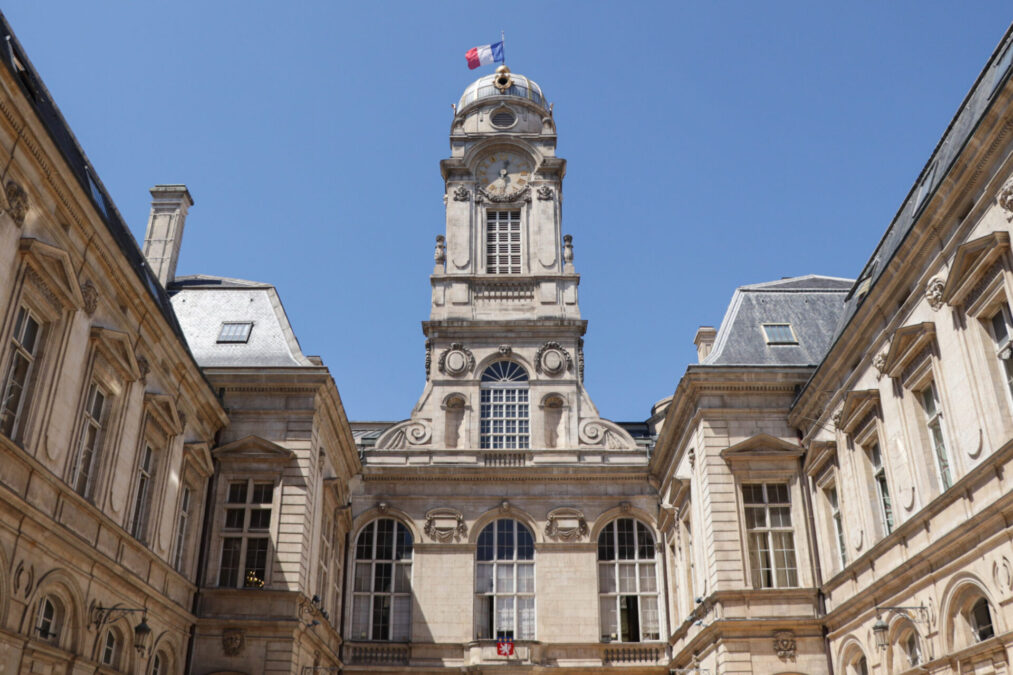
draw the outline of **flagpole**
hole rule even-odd
[[[501,32],[501,45],[503,60],[503,64],[505,67],[505,33],[502,29]]]

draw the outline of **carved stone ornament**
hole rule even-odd
[[[440,372],[454,376],[459,376],[472,371],[475,366],[475,359],[471,351],[461,343],[452,343],[449,348],[443,351],[439,357],[438,366]]]
[[[476,200],[480,204],[483,200],[494,203],[509,203],[520,202],[531,203],[531,193],[530,186],[527,186],[519,191],[501,195],[491,194],[479,186],[477,193]]]
[[[884,352],[876,355],[873,359],[872,363],[881,376],[885,370],[886,360],[886,353]]]
[[[562,507],[551,510],[547,515],[547,522],[544,533],[550,538],[563,541],[573,541],[587,536],[589,529],[585,517],[581,511],[566,507]]]
[[[943,306],[943,290],[945,285],[943,281],[937,277],[933,277],[927,282],[925,290],[925,296],[932,310],[937,311]]]
[[[583,383],[584,375],[584,366],[583,339],[578,337],[577,356],[577,360],[578,380]]]
[[[446,259],[445,239],[443,235],[437,235],[434,253],[434,261],[437,265],[441,265],[445,263]]]
[[[454,201],[463,202],[470,201],[471,195],[470,191],[462,185],[456,188],[453,193]]]
[[[553,199],[554,195],[553,189],[550,186],[544,185],[539,187],[537,191],[537,196],[538,200],[543,201],[548,201]]]
[[[7,210],[9,215],[19,228],[23,226],[29,207],[29,199],[25,190],[16,182],[12,180],[7,182],[5,189],[5,193],[8,204]]]
[[[1013,221],[1013,176],[1006,181],[1006,182],[1001,189],[997,197],[998,204],[1007,212],[1007,221]]]
[[[431,441],[432,435],[431,419],[411,419],[401,422],[386,430],[377,440],[375,449],[405,449],[410,446],[427,445]]]
[[[139,379],[144,382],[150,371],[150,364],[146,358],[138,353],[139,354],[135,354],[135,359],[138,366],[138,370],[140,374]]]
[[[696,458],[695,448],[690,448],[688,452],[688,460],[690,468],[693,469],[695,468]]]
[[[425,370],[427,382],[430,378],[430,376],[432,361],[433,345],[433,341],[431,338],[426,340],[425,345],[426,350],[425,363]]]
[[[795,637],[791,631],[779,631],[774,634],[773,643],[774,650],[778,657],[784,660],[789,660],[794,661],[796,658],[797,647]]]
[[[98,293],[97,289],[91,280],[86,280],[80,287],[82,297],[85,311],[89,316],[93,315],[97,308],[98,300]]]
[[[449,508],[437,508],[427,512],[425,518],[424,533],[433,540],[445,543],[463,538],[467,533],[467,527],[464,522],[463,515],[455,509]]]
[[[241,654],[245,645],[245,634],[243,630],[238,628],[228,628],[223,630],[222,639],[222,645],[223,653],[227,656],[237,656]]]
[[[840,424],[842,416],[842,410],[837,410],[832,416],[832,420],[834,424],[835,428],[840,428]]]
[[[535,358],[535,365],[536,371],[540,373],[544,372],[550,375],[557,375],[565,371],[573,371],[573,360],[568,351],[557,342],[553,341],[547,341],[537,350]]]
[[[573,263],[574,256],[573,245],[573,237],[569,233],[563,236],[564,246],[563,255],[564,263],[571,264]]]
[[[512,353],[512,347],[508,345],[501,345],[497,348],[500,354],[505,357],[509,357]]]
[[[606,449],[634,449],[635,445],[624,430],[614,423],[598,418],[591,418],[581,423],[578,432],[580,442],[584,445],[602,447]]]

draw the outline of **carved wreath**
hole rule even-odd
[[[573,371],[573,360],[568,351],[557,342],[553,341],[546,341],[537,351],[535,357],[535,363],[536,371],[555,375],[564,371]]]
[[[528,186],[518,192],[513,194],[497,195],[491,194],[482,188],[478,187],[478,196],[477,201],[486,200],[495,203],[503,203],[518,202],[522,201],[527,203],[531,203],[531,195],[530,186]]]
[[[443,351],[440,356],[438,362],[438,367],[441,373],[457,376],[467,373],[474,369],[475,365],[475,358],[471,351],[461,343],[452,343],[449,348]]]
[[[464,537],[467,533],[467,527],[464,522],[463,515],[457,510],[450,508],[438,508],[427,512],[424,528],[425,534],[435,541],[447,542]]]

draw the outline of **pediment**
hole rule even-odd
[[[997,231],[977,239],[967,242],[958,248],[945,285],[943,289],[943,301],[954,306],[962,305],[970,292],[995,261],[1005,252],[1010,249],[1010,236],[1008,232]]]
[[[896,330],[887,355],[884,370],[890,377],[896,378],[900,376],[903,371],[922,351],[934,339],[935,333],[934,322],[924,322],[903,327]]]
[[[880,398],[879,390],[873,389],[865,390],[851,390],[845,396],[839,422],[837,426],[846,433],[851,433],[855,428],[868,414],[878,406]]]
[[[67,308],[80,309],[84,303],[69,254],[63,250],[34,238],[22,237],[19,246],[19,251],[27,264],[39,276],[39,280],[55,295],[57,300]]]
[[[164,431],[169,436],[179,435],[183,430],[183,424],[177,407],[170,395],[149,393],[145,393],[145,410]]]
[[[811,444],[804,463],[804,470],[806,474],[811,477],[818,475],[835,457],[837,452],[837,445],[836,441],[816,441]]]
[[[803,453],[803,448],[797,444],[792,443],[768,434],[758,434],[722,450],[719,455],[728,462],[737,461],[791,460],[800,457]]]
[[[189,462],[200,475],[205,478],[211,476],[214,471],[213,460],[208,442],[200,441],[198,442],[184,443],[184,461]]]
[[[118,371],[122,378],[127,381],[132,381],[140,378],[140,370],[131,346],[130,338],[126,333],[96,326],[91,329],[91,338],[111,366]]]
[[[296,455],[293,451],[255,435],[250,435],[217,448],[211,452],[214,458],[224,463],[286,463],[292,460]]]

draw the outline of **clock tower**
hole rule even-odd
[[[572,238],[562,232],[562,185],[567,162],[556,156],[556,129],[551,108],[537,83],[502,66],[493,74],[482,77],[466,88],[456,108],[450,135],[451,156],[440,163],[445,185],[446,235],[437,235],[430,318],[422,324],[426,340],[426,386],[409,419],[387,430],[377,441],[376,449],[490,450],[519,451],[561,450],[595,446],[616,450],[637,448],[631,436],[619,426],[601,418],[583,387],[583,337],[588,323],[581,318],[578,301],[579,276],[574,270]]]

